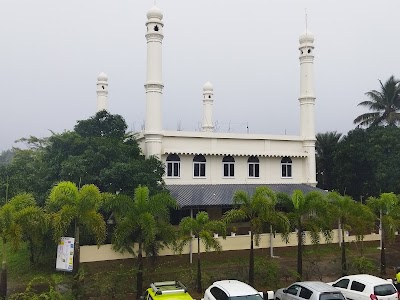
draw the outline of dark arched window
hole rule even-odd
[[[283,157],[281,161],[281,165],[282,175],[283,178],[291,178],[292,176],[292,161],[290,157]]]
[[[196,177],[205,177],[206,171],[206,160],[204,156],[202,155],[196,155],[193,159],[193,176]]]
[[[222,161],[223,163],[223,171],[224,177],[234,177],[234,171],[235,161],[233,157],[229,155],[230,156],[225,156]]]
[[[169,154],[166,160],[167,170],[167,177],[180,177],[180,157],[176,154]]]
[[[259,160],[256,156],[252,156],[248,158],[248,177],[257,178],[259,178]]]

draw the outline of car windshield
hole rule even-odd
[[[263,299],[260,294],[253,294],[255,295],[251,295],[239,296],[229,297],[230,300],[263,300]]]
[[[396,291],[393,285],[391,284],[382,284],[384,285],[379,285],[374,287],[374,294],[377,296],[385,296],[392,295],[396,293]]]
[[[321,293],[319,299],[320,300],[345,300],[344,295],[343,297],[342,293],[337,293],[333,292],[331,293]]]

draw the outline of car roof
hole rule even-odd
[[[347,278],[351,280],[356,280],[369,285],[374,284],[389,284],[391,283],[384,279],[382,279],[382,278],[367,274],[359,274],[355,275],[350,275],[339,278],[342,279]]]
[[[297,282],[297,284],[304,286],[312,290],[320,292],[340,292],[339,290],[334,287],[333,287],[330,285],[320,281],[305,281],[301,282]]]
[[[258,294],[258,291],[256,290],[251,286],[243,282],[236,280],[220,280],[222,281],[217,281],[213,283],[213,286],[216,286],[220,288],[225,291],[227,295],[232,296],[242,296]]]

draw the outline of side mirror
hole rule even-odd
[[[283,292],[284,293],[286,294],[288,292],[287,289],[284,289]]]

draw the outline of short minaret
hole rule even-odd
[[[314,37],[312,33],[307,30],[302,35],[301,33],[299,40],[300,44],[299,48],[300,52],[300,95],[299,99],[300,105],[300,134],[304,140],[304,146],[305,150],[308,154],[307,163],[307,172],[306,176],[308,184],[316,186],[316,174],[315,151],[315,105],[314,84],[314,74],[313,65],[314,57],[313,53],[314,47]]]
[[[97,112],[104,110],[108,110],[108,79],[107,75],[103,72],[102,72],[98,74],[97,79]]]
[[[161,158],[162,127],[162,94],[163,90],[162,73],[162,51],[163,29],[163,23],[162,21],[163,15],[161,11],[158,7],[154,6],[148,11],[146,24],[147,30],[146,36],[147,42],[147,73],[145,86],[146,96],[146,111],[145,130],[146,156],[149,157],[155,155]]]
[[[205,132],[212,132],[214,131],[213,120],[213,87],[211,83],[210,82],[206,82],[203,88],[203,116],[202,131]]]

